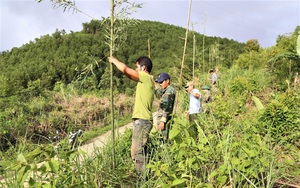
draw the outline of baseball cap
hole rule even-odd
[[[164,81],[165,80],[170,79],[170,77],[168,73],[161,73],[157,79],[154,81],[160,83]]]
[[[190,86],[194,86],[194,83],[193,82],[189,82],[185,85],[185,89],[186,88]]]
[[[210,87],[206,85],[202,87],[202,90],[210,90]]]

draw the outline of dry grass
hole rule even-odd
[[[110,99],[107,97],[100,97],[93,95],[84,95],[80,96],[76,95],[66,97],[62,95],[55,95],[53,100],[52,107],[47,113],[48,114],[43,117],[39,119],[41,120],[31,127],[39,132],[54,132],[59,129],[61,133],[64,134],[70,129],[80,129],[89,130],[95,127],[99,127],[110,124],[110,117],[109,119],[110,111]],[[119,94],[114,96],[115,100],[115,112],[118,113],[118,117],[122,118],[124,116],[131,113],[134,102],[134,97],[129,97],[123,94]]]

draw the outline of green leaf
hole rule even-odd
[[[36,158],[34,157],[38,156],[44,152],[45,151],[42,151],[40,147],[38,148],[36,148],[36,149],[32,151],[27,154],[27,158]]]
[[[224,185],[226,183],[227,179],[227,177],[225,176],[220,176],[222,177],[218,177],[217,179],[220,185]]]
[[[204,138],[199,138],[199,142],[203,144],[207,144],[208,142],[207,138],[203,137]]]
[[[173,128],[175,129],[171,129],[169,135],[169,137],[171,140],[177,136],[180,132],[180,130]]]
[[[53,158],[52,157],[50,163],[49,161],[49,165],[50,167],[52,172],[57,173],[59,169],[59,162]]]
[[[49,183],[47,184],[45,184],[41,187],[44,188],[52,188],[51,184]]]
[[[255,157],[256,156],[256,152],[253,150],[251,150],[247,148],[243,148],[243,149],[247,154],[248,155],[251,157]]]
[[[209,174],[208,178],[212,178],[216,176],[218,173],[216,169],[214,172],[213,170],[213,172]]]
[[[29,173],[30,167],[28,164],[27,166],[25,166],[21,167],[17,174],[17,181],[19,184],[20,185],[24,185],[24,183]]]
[[[228,165],[227,164],[224,164],[220,165],[219,169],[219,173],[222,174],[226,173],[227,169],[228,169]]]
[[[239,159],[235,157],[233,157],[231,161],[232,164],[234,165],[238,165],[239,163]]]
[[[201,160],[201,162],[203,162],[207,161],[207,159],[201,156],[197,156],[197,159]]]
[[[23,154],[22,153],[18,154],[17,159],[17,161],[18,161],[22,163],[27,163],[27,162]]]
[[[254,101],[256,106],[258,110],[261,110],[265,107],[263,105],[259,99],[260,98],[255,97],[257,96],[252,96],[252,100]]]
[[[193,163],[194,163],[196,159],[194,158],[190,158],[188,161],[190,167],[191,167]]]
[[[161,171],[157,169],[155,172],[155,176],[159,177],[161,175]]]
[[[172,186],[176,186],[181,184],[185,182],[183,179],[176,179],[172,182]]]
[[[31,176],[29,180],[29,185],[32,187],[41,187],[42,183],[39,182],[38,184]]]

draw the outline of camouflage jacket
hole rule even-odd
[[[160,122],[166,122],[171,119],[171,114],[172,114],[175,101],[176,92],[173,86],[169,85],[166,89],[158,88],[156,88],[156,95],[159,99],[160,97],[159,109],[157,115],[158,124]]]
[[[210,92],[208,92],[204,94],[202,98],[202,103],[206,104],[207,103],[211,102],[211,96]]]

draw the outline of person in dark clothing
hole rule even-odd
[[[161,131],[163,138],[164,141],[168,140],[169,136],[169,132],[171,127],[171,121],[175,99],[176,93],[175,88],[171,85],[170,84],[170,78],[169,74],[165,73],[161,73],[157,79],[155,81],[155,90],[156,96],[161,99],[160,100],[159,109],[157,115],[157,129]]]

